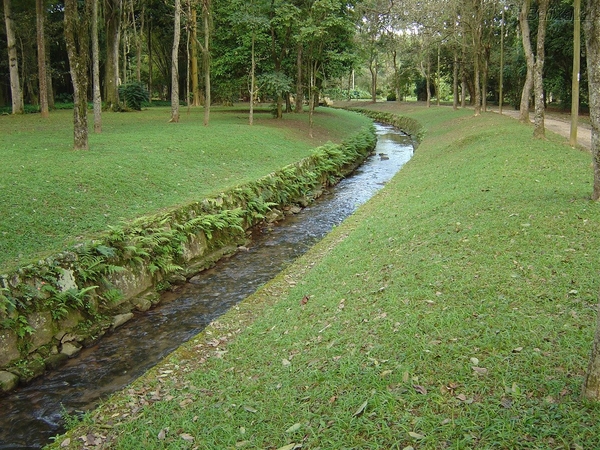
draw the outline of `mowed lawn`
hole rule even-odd
[[[82,448],[86,442],[102,443],[106,448],[301,449],[600,449],[600,406],[579,399],[594,331],[599,288],[600,210],[591,200],[590,154],[569,148],[562,139],[552,135],[546,142],[532,139],[532,128],[492,113],[476,118],[468,111],[388,105],[374,105],[419,119],[428,132],[413,158],[385,188],[286,271],[205,330],[128,388],[110,398],[65,437],[58,437],[55,447]]]
[[[182,109],[180,123],[168,123],[170,113],[168,108],[150,108],[140,112],[118,113],[103,113],[103,134],[90,134],[90,151],[73,151],[72,111],[54,111],[46,121],[38,115],[0,116],[0,156],[2,160],[2,175],[0,179],[0,270],[7,270],[68,247],[104,230],[109,226],[178,205],[200,200],[207,196],[260,177],[308,155],[312,149],[329,141],[340,142],[359,131],[370,121],[356,114],[323,108],[316,112],[314,138],[309,138],[307,114],[288,114],[281,120],[275,120],[264,110],[257,113],[253,127],[248,126],[248,113],[242,108],[213,108],[209,127],[203,127],[203,108]]]

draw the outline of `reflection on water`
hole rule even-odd
[[[83,350],[77,358],[68,361],[66,365],[8,396],[0,398],[2,413],[0,420],[0,449],[39,448],[49,442],[51,437],[61,432],[61,416],[65,410],[70,412],[92,408],[100,398],[127,385],[180,345],[201,331],[205,326],[272,278],[365,202],[390,179],[412,155],[413,149],[410,139],[391,127],[377,125],[378,141],[376,152],[387,155],[370,157],[352,176],[344,180],[315,203],[280,224],[257,231],[250,248],[218,263],[215,267],[200,274],[176,293],[166,294],[158,307],[137,317],[101,340],[96,346]]]

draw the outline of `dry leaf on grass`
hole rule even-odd
[[[300,424],[302,423],[296,423],[290,427],[284,432],[288,433],[292,433],[300,429],[302,425]]]
[[[409,435],[413,438],[419,440],[424,438],[425,436],[421,434],[413,432],[408,432]]]
[[[427,390],[426,388],[420,385],[413,385],[413,387],[417,393],[419,393],[423,395],[426,395],[428,391]]]
[[[368,404],[368,400],[365,400],[363,403],[353,415],[353,417],[357,417],[364,413],[365,410]]]
[[[191,443],[192,442],[194,442],[194,437],[191,435],[187,433],[181,433],[179,436],[184,440]]]

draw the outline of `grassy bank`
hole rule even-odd
[[[600,210],[591,200],[590,155],[571,149],[554,136],[548,141],[533,141],[530,129],[509,118],[486,114],[479,118],[447,108],[396,110],[420,120],[427,134],[416,155],[380,193],[283,274],[187,344],[121,394],[115,395],[58,443],[80,449],[88,441],[123,449],[145,448],[360,449],[449,448],[600,448],[600,407],[579,401],[579,392],[593,334],[597,287]]]
[[[0,116],[0,152],[3,162],[3,174],[0,183],[0,269],[5,270],[33,259],[59,250],[122,221],[200,199],[245,182],[254,180],[308,155],[312,149],[328,141],[340,142],[358,131],[368,121],[359,116],[332,110],[322,110],[317,114],[314,140],[308,138],[307,115],[288,115],[281,121],[272,120],[268,113],[257,114],[254,127],[247,126],[247,114],[241,109],[214,109],[209,127],[202,127],[202,108],[182,113],[180,124],[167,124],[169,113],[167,108],[153,108],[136,113],[107,113],[103,115],[103,134],[90,135],[90,152],[72,152],[72,111],[55,111],[47,121],[36,115]]]

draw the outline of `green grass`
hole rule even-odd
[[[466,111],[453,112],[450,108],[398,110],[422,121],[428,134],[413,158],[385,188],[284,273],[234,309],[122,393],[115,395],[70,433],[72,446],[82,444],[78,437],[89,433],[113,448],[275,449],[300,443],[304,449],[523,449],[600,448],[600,406],[580,401],[579,394],[591,344],[596,314],[600,210],[591,200],[590,155],[570,148],[554,135],[549,141],[534,141],[531,128],[491,113],[475,119]]]
[[[59,251],[113,225],[174,206],[198,200],[226,189],[256,179],[308,155],[313,148],[328,141],[340,142],[356,132],[368,122],[365,118],[344,112],[320,109],[316,117],[315,139],[308,139],[307,115],[288,115],[280,122],[263,113],[258,114],[253,128],[247,125],[247,114],[240,108],[214,109],[209,127],[202,127],[203,109],[193,109],[189,115],[183,107],[179,124],[168,124],[169,110],[165,108],[152,108],[138,113],[104,113],[103,118],[103,134],[90,134],[90,151],[78,152],[72,150],[72,111],[54,111],[46,121],[38,115],[0,116],[0,126],[3,173],[0,182],[0,269],[6,270],[52,252]]]

